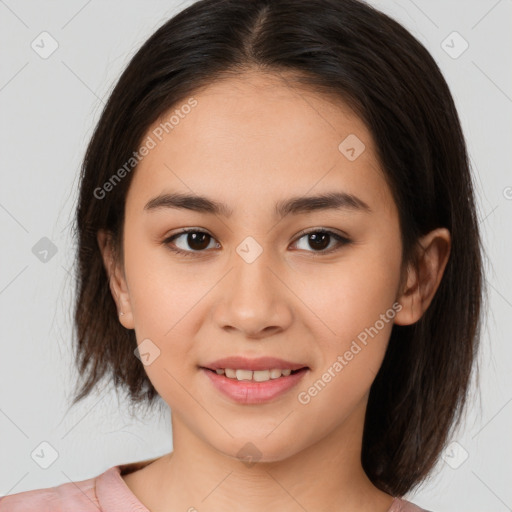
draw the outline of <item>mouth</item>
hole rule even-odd
[[[251,359],[240,357],[231,357],[212,362],[200,367],[201,372],[207,377],[210,384],[224,396],[240,404],[263,404],[285,394],[297,385],[304,376],[311,369],[307,366],[299,363],[295,363],[274,358],[268,358]]]

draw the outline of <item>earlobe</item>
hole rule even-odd
[[[409,325],[418,321],[431,304],[440,283],[449,258],[451,243],[451,238],[449,230],[445,228],[437,228],[421,238],[418,243],[418,255],[417,264],[411,263],[407,270],[407,279],[397,299],[403,308],[395,315],[395,323],[399,325]]]
[[[109,281],[109,287],[117,308],[119,321],[126,329],[133,329],[134,325],[132,312],[127,285],[123,270],[121,269],[113,247],[113,242],[110,233],[100,229],[97,235],[97,239],[104,265]]]

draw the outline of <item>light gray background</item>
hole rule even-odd
[[[69,272],[73,264],[74,242],[69,231],[77,192],[77,173],[83,154],[106,97],[131,56],[159,25],[190,2],[162,1],[52,1],[0,0],[0,110],[1,114],[0,207],[1,249],[0,282],[1,339],[0,376],[0,496],[93,477],[114,465],[158,456],[172,449],[169,412],[131,419],[124,403],[118,403],[115,394],[98,391],[79,406],[67,411],[74,374],[71,349],[73,280]],[[480,223],[488,256],[489,303],[484,325],[481,357],[481,391],[472,390],[468,418],[444,459],[438,465],[430,480],[408,499],[432,511],[512,511],[512,395],[511,356],[512,280],[510,271],[512,208],[512,173],[510,169],[510,146],[512,139],[512,68],[509,56],[512,45],[512,1],[375,0],[371,3],[404,24],[432,53],[451,87],[466,134],[476,182]],[[30,45],[45,30],[59,43],[56,51],[44,60]],[[43,236],[54,242],[58,252],[43,263],[31,250]],[[59,456],[47,470],[35,454],[52,453],[42,442],[50,443]],[[470,46],[459,57],[452,58],[465,44],[451,32],[457,31]]]

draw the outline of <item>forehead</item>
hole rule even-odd
[[[273,195],[277,200],[285,196],[328,191],[335,189],[357,194],[366,202],[380,203],[385,209],[391,206],[391,195],[376,157],[373,139],[365,124],[341,101],[298,86],[290,80],[277,76],[258,73],[248,73],[235,78],[223,79],[195,92],[164,114],[147,131],[145,140],[151,139],[153,147],[137,166],[128,196],[128,201],[139,203],[163,191],[191,192],[212,196],[235,207],[243,205],[250,197],[259,202]]]

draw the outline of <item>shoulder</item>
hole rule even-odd
[[[98,477],[88,479],[76,482],[67,482],[54,487],[32,490],[9,495],[0,498],[0,512],[65,512],[72,510],[75,512],[97,512],[101,509],[96,494],[96,482]]]
[[[133,512],[149,512],[131,491],[123,480],[122,475],[127,474],[142,468],[158,459],[154,458],[141,461],[111,467],[96,477],[74,482],[67,482],[54,487],[27,491],[0,497],[0,512],[100,512],[104,510],[121,510]]]
[[[413,503],[402,498],[396,498],[393,502],[391,507],[388,512],[432,512],[425,509],[421,508]],[[1,510],[0,508],[0,512],[2,512]]]

